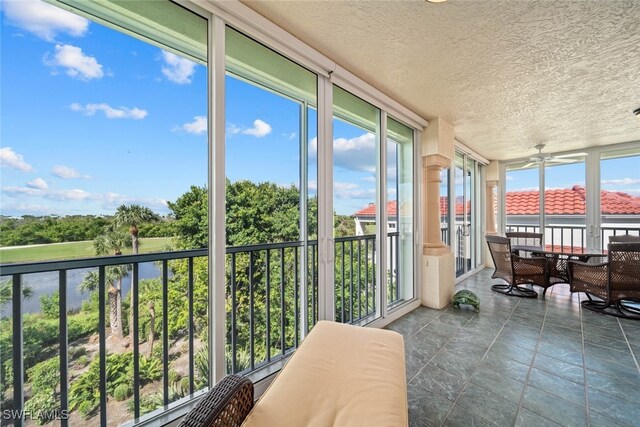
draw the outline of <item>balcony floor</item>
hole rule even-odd
[[[403,333],[405,340],[410,426],[571,426],[638,426],[640,412],[640,322],[601,315],[581,308],[578,296],[569,294],[568,285],[557,285],[549,289],[545,298],[527,299],[506,296],[491,291],[490,284],[499,282],[490,278],[492,270],[486,269],[458,285],[456,289],[471,289],[481,298],[481,312],[476,314],[470,308],[435,310],[421,307],[389,325],[388,329]]]

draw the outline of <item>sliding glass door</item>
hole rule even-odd
[[[464,153],[457,152],[454,160],[452,180],[455,184],[449,187],[449,205],[451,232],[449,233],[455,256],[455,271],[456,277],[460,277],[475,269],[482,261],[482,249],[481,245],[482,225],[481,207],[482,193],[480,184],[483,165]]]

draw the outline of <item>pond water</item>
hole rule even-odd
[[[23,284],[30,286],[33,291],[33,296],[29,299],[23,302],[23,313],[35,313],[40,311],[40,297],[43,295],[50,295],[59,288],[59,273],[56,271],[43,273],[25,274],[22,276]],[[67,271],[67,304],[68,310],[78,309],[89,296],[88,292],[83,293],[78,290],[79,285],[87,274],[92,271],[97,271],[97,268],[74,269]],[[139,275],[139,280],[141,280],[161,277],[161,267],[151,262],[140,264]],[[127,295],[131,286],[131,273],[123,279],[122,286],[122,293],[123,297]]]

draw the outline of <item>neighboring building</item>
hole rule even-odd
[[[561,226],[571,226],[584,228],[586,221],[586,192],[584,187],[575,184],[571,189],[550,189],[545,191],[545,219],[548,227]],[[640,197],[621,192],[601,190],[601,201],[602,225],[604,237],[614,234],[613,229],[633,229],[635,235],[640,227]],[[515,191],[506,193],[506,228],[517,226],[535,227],[539,225],[539,217],[540,211],[538,191]],[[358,211],[353,215],[356,227],[356,234],[360,235],[376,233],[374,229],[376,208],[375,202]],[[388,223],[388,232],[397,232],[397,210],[396,201],[389,201],[387,205]],[[440,198],[441,226],[443,230],[447,228],[448,206],[448,198],[444,196]],[[456,201],[455,211],[457,224],[462,224],[463,209],[462,198]],[[470,202],[467,202],[467,213],[470,213]]]

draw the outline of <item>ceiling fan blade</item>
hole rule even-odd
[[[555,157],[557,158],[553,158],[547,161],[547,163],[564,164],[568,164],[580,161],[580,159],[573,159],[559,158]]]
[[[521,167],[520,169],[525,169],[529,168],[533,166],[537,166],[538,164],[538,162],[533,162],[529,163]]]
[[[573,157],[577,157],[586,156],[587,154],[588,153],[580,152],[578,153],[573,153],[558,155],[554,155],[553,157],[557,159],[558,158]]]

